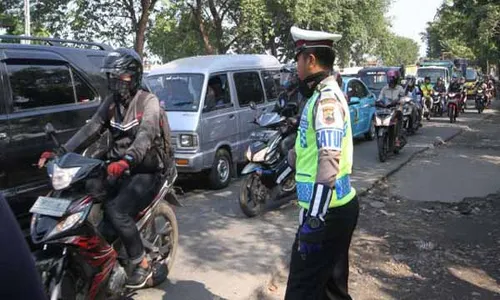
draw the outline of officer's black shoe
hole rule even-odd
[[[139,289],[144,287],[149,279],[151,278],[153,274],[152,269],[150,264],[147,268],[144,268],[139,265],[137,265],[135,269],[131,275],[128,279],[126,285],[127,288],[132,289]]]

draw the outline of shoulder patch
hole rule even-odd
[[[336,104],[338,100],[332,98],[328,98],[326,99],[322,99],[320,102],[320,108],[322,111],[322,120],[323,124],[327,125],[331,125],[336,122],[335,121],[335,114]]]

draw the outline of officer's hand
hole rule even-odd
[[[305,221],[299,231],[299,252],[303,255],[307,255],[312,253],[319,252],[321,249],[324,238],[324,227],[325,227],[323,222],[318,228],[314,229],[309,226]]]

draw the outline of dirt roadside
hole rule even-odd
[[[500,128],[500,114],[474,125],[450,142],[417,155],[410,164],[361,198],[361,211],[357,230],[351,247],[350,292],[354,299],[500,299],[500,193],[500,182],[497,177],[480,175],[500,164]],[[449,176],[434,176],[445,190],[451,176],[457,176],[459,185],[465,167],[459,158],[467,161],[480,160],[488,166],[475,166],[467,171],[478,174],[479,180],[489,180],[492,184],[484,186],[497,188],[488,195],[487,189],[479,193],[480,197],[465,197],[449,200],[456,195],[443,193],[448,203],[434,201],[428,202],[401,196],[401,173],[405,172],[418,178],[422,175],[421,168],[424,161],[438,167],[446,159],[456,159],[461,168],[455,169],[447,165]],[[262,299],[283,299],[288,271],[284,262],[265,290],[261,290],[255,298]],[[415,180],[416,190],[421,189],[423,193],[430,188],[425,181]]]

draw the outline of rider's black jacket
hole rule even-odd
[[[163,169],[170,160],[172,155],[170,145],[170,131],[165,112],[160,108],[159,101],[155,95],[139,89],[134,97],[123,104],[119,101],[115,101],[113,96],[107,98],[89,122],[76,133],[63,147],[69,152],[78,152],[86,148],[100,138],[91,156],[98,157],[104,156],[108,159],[113,160],[128,158],[132,171],[148,173]]]

